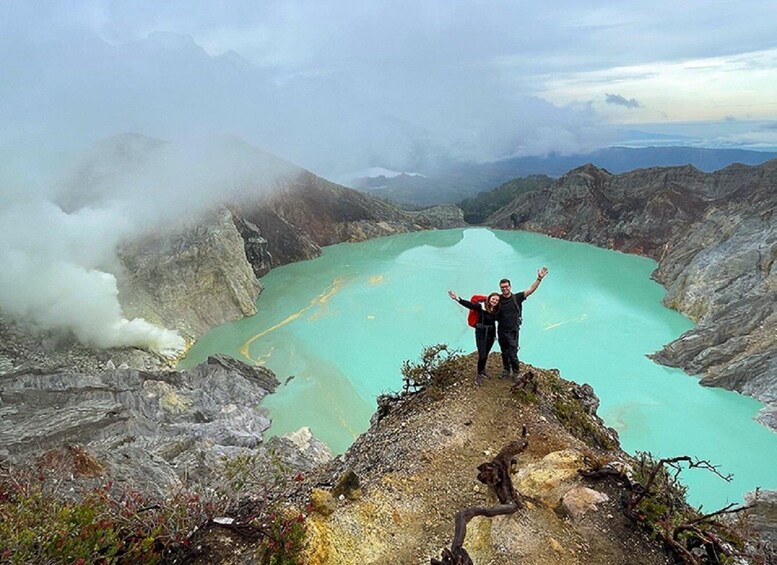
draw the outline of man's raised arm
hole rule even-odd
[[[544,266],[537,272],[537,277],[530,286],[530,287],[523,291],[525,297],[527,297],[536,291],[539,285],[542,280],[548,273],[548,269]]]

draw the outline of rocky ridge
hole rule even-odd
[[[519,196],[515,201],[486,220],[494,228],[528,230],[650,257],[660,264],[652,276],[668,289],[664,303],[692,318],[697,325],[655,354],[654,359],[666,365],[679,367],[692,374],[702,374],[702,384],[735,390],[754,397],[767,404],[758,417],[765,425],[777,430],[777,301],[777,275],[774,263],[777,256],[777,160],[758,166],[733,165],[713,173],[704,173],[692,167],[652,168],[616,175],[588,164],[561,177],[552,187]]]
[[[529,448],[520,454],[512,471],[513,486],[526,498],[526,507],[516,513],[492,518],[476,517],[469,522],[464,545],[474,563],[505,564],[661,564],[673,562],[660,545],[623,515],[624,484],[619,480],[591,480],[578,473],[596,459],[629,466],[633,459],[620,450],[615,432],[605,427],[595,413],[599,402],[590,387],[561,379],[557,371],[522,365],[523,374],[532,373],[536,389],[515,390],[508,380],[489,378],[478,388],[471,377],[476,361],[472,354],[459,362],[459,374],[451,387],[384,402],[369,427],[343,455],[309,473],[283,495],[291,505],[300,508],[312,501],[313,511],[307,521],[305,564],[361,563],[428,563],[451,543],[456,512],[471,506],[493,506],[497,500],[486,486],[477,481],[478,465],[492,459],[507,443],[520,437],[522,425],[527,425]],[[251,563],[259,548],[217,527],[205,536],[206,551],[195,562]],[[493,354],[487,369],[498,375],[500,360]]]

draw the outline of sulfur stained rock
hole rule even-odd
[[[337,501],[330,491],[317,488],[312,490],[310,500],[313,510],[314,511],[324,516],[329,516],[337,509]]]
[[[570,483],[578,477],[578,469],[582,468],[582,455],[579,451],[572,449],[568,449],[550,453],[537,462],[528,464],[519,470],[513,478],[514,487],[524,495],[540,499],[549,507],[555,506],[561,495],[563,490],[568,489]]]
[[[597,510],[597,504],[608,501],[609,497],[605,494],[587,487],[578,486],[571,489],[565,493],[561,500],[561,507],[565,513],[574,519],[578,519],[584,516],[588,511]]]

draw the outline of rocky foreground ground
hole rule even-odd
[[[476,517],[469,524],[463,546],[476,563],[647,564],[672,562],[665,548],[646,527],[623,513],[629,494],[627,474],[595,480],[579,474],[607,463],[624,470],[634,460],[618,448],[617,435],[596,417],[598,401],[590,387],[561,379],[557,372],[523,366],[523,372],[534,377],[524,388],[513,388],[511,381],[488,378],[481,388],[474,384],[474,356],[457,359],[448,386],[381,400],[370,427],[345,454],[333,459],[321,443],[304,431],[285,438],[262,438],[269,422],[257,403],[278,384],[272,373],[225,358],[214,358],[193,370],[180,373],[163,367],[162,359],[134,350],[93,351],[66,339],[60,340],[47,333],[32,334],[0,318],[0,471],[8,464],[64,462],[65,491],[113,483],[114,488],[140,488],[158,497],[190,486],[207,491],[216,484],[227,499],[243,501],[221,505],[216,516],[203,510],[203,522],[187,526],[188,551],[170,554],[171,562],[256,563],[267,557],[266,538],[256,535],[255,517],[264,515],[270,501],[274,511],[306,514],[303,563],[336,564],[391,563],[428,563],[452,543],[456,512],[470,506],[492,506],[497,502],[490,488],[477,481],[478,465],[493,460],[505,445],[520,438],[525,425],[529,446],[517,456],[511,475],[522,505],[514,514],[492,518]],[[775,505],[762,503],[749,512],[750,524],[773,538]],[[225,471],[249,474],[258,493],[243,485],[235,494],[225,490]],[[495,355],[488,368],[492,374],[499,374]]]
[[[384,405],[373,419],[373,425],[345,454],[311,472],[284,495],[290,507],[300,508],[312,502],[313,510],[307,521],[305,564],[428,563],[452,543],[456,512],[467,507],[497,505],[493,492],[476,479],[479,465],[492,460],[508,442],[521,438],[523,425],[528,429],[528,448],[517,457],[511,480],[526,504],[514,514],[492,518],[476,517],[468,524],[464,547],[476,564],[661,564],[674,562],[662,544],[624,514],[624,501],[629,495],[622,478],[594,479],[583,477],[579,472],[606,461],[615,466],[634,461],[619,449],[616,432],[603,426],[595,413],[598,402],[591,389],[559,378],[558,372],[523,366],[524,371],[533,373],[537,388],[515,389],[510,381],[491,377],[479,388],[469,376],[476,360],[471,356],[461,361],[461,374],[446,391],[430,391]],[[201,540],[205,551],[196,562],[251,563],[259,558],[259,548],[230,530],[216,527]],[[494,357],[488,369],[498,375]]]

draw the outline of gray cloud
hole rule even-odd
[[[606,93],[606,103],[609,104],[621,106],[628,108],[638,108],[642,106],[635,98],[627,99],[621,95]]]
[[[15,79],[2,84],[0,149],[50,146],[56,154],[121,131],[136,131],[165,139],[231,132],[329,177],[374,164],[406,169],[446,158],[489,159],[547,150],[547,143],[532,140],[544,136],[546,119],[559,134],[559,151],[593,149],[610,135],[603,126],[592,136],[597,118],[589,109],[536,103],[544,80],[554,75],[741,52],[772,46],[772,27],[743,7],[728,3],[687,7],[663,1],[648,5],[597,0],[582,6],[569,0],[528,8],[505,0],[491,2],[488,6],[433,1],[415,2],[272,0],[260,3],[244,0],[215,4],[206,1],[88,0],[66,4],[45,0],[36,3],[8,2],[0,4],[0,72]],[[668,35],[663,22],[671,19],[684,33]]]

